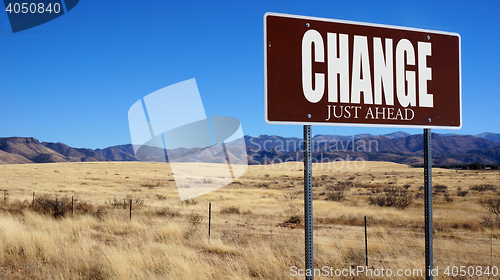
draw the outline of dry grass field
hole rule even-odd
[[[291,276],[290,267],[304,268],[304,235],[302,214],[303,196],[303,163],[260,166],[249,166],[247,172],[240,179],[216,191],[181,203],[168,164],[136,162],[100,162],[96,163],[68,163],[0,165],[0,190],[6,190],[0,197],[0,279],[303,279]],[[325,266],[342,269],[365,264],[364,215],[368,223],[368,267],[374,269],[421,269],[424,264],[423,169],[387,162],[345,162],[336,164],[313,164],[315,267],[321,268]],[[446,266],[500,266],[500,219],[479,203],[500,199],[500,170],[456,170],[434,168],[433,172],[434,194],[434,265],[439,267],[439,279],[466,279],[442,275]],[[317,279],[386,279],[382,277],[315,277]],[[211,235],[208,239],[208,203],[212,206]],[[73,215],[70,209],[71,197],[75,198]],[[397,279],[423,279],[417,275]],[[132,219],[128,217],[132,199]]]

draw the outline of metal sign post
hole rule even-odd
[[[425,232],[425,255],[426,279],[433,279],[432,165],[431,150],[431,128],[448,129],[460,129],[462,125],[461,70],[461,36],[457,33],[339,20],[273,13],[265,13],[264,18],[264,85],[265,121],[270,124],[304,125],[304,209],[305,231],[305,263],[306,279],[314,279],[313,257],[311,125],[383,127],[401,127],[424,128]],[[418,65],[404,58],[409,56],[418,61]]]
[[[312,169],[311,136],[311,125],[303,125],[304,135],[304,203],[305,243],[305,270],[306,280],[314,280],[313,252],[313,215],[312,182]]]
[[[433,230],[432,207],[432,167],[431,144],[431,128],[424,128],[424,183],[425,225],[425,258],[426,276],[426,280],[432,280],[433,278],[431,273],[433,268]]]

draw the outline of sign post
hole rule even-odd
[[[431,272],[433,268],[432,183],[431,128],[448,129],[460,129],[462,124],[461,97],[461,38],[457,33],[375,24],[274,13],[266,13],[264,17],[265,119],[268,124],[304,125],[304,208],[305,230],[305,259],[306,279],[313,279],[314,273],[313,258],[311,125],[344,126],[424,128],[425,232],[425,257],[426,279],[433,279]]]
[[[306,273],[306,280],[314,280],[313,250],[313,214],[312,181],[312,158],[311,135],[311,125],[303,125],[304,135],[304,146],[303,150],[304,154],[304,214],[305,236],[305,270],[310,272],[310,274]]]
[[[424,147],[424,182],[425,226],[425,258],[426,276],[426,280],[432,280],[433,278],[431,273],[433,268],[433,232],[432,191],[432,166],[431,143],[431,129],[425,128],[423,133]]]

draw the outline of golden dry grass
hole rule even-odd
[[[299,225],[282,224],[292,215],[301,215],[303,202],[303,164],[297,163],[268,166],[250,166],[244,176],[228,186],[197,198],[190,203],[181,203],[168,164],[127,162],[101,162],[97,163],[72,163],[0,165],[0,189],[8,191],[8,199],[1,202],[1,209],[7,209],[25,201],[29,206],[34,190],[38,196],[76,197],[81,201],[88,201],[93,207],[94,215],[78,215],[56,219],[31,212],[27,206],[20,215],[0,211],[0,278],[11,279],[296,279],[290,275],[290,266],[303,267],[303,228]],[[388,186],[399,188],[409,184],[408,191],[415,196],[423,184],[423,169],[385,162],[344,162],[343,166],[330,164],[314,164],[315,265],[342,268],[364,264],[364,240],[363,215],[368,217],[368,231],[370,268],[423,268],[423,199],[417,198],[404,210],[370,205],[366,200]],[[458,196],[458,190],[464,191],[477,184],[491,184],[500,187],[500,171],[451,170],[434,168],[432,182],[446,186],[452,202],[446,202],[443,193],[435,193],[434,208],[435,239],[434,244],[436,265],[500,265],[500,230],[480,225],[482,216],[491,215],[477,202],[482,198],[500,196],[496,191],[469,191],[466,196]],[[346,199],[342,202],[324,200],[331,187],[343,181],[351,181],[357,184],[346,192]],[[116,203],[134,198],[133,219],[128,220],[128,210]],[[212,203],[212,236],[208,241],[208,203]],[[240,212],[226,211],[235,208]]]

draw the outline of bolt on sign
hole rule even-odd
[[[275,124],[369,126],[391,126],[460,129],[462,124],[461,103],[461,66],[460,35],[456,33],[327,19],[271,13],[264,15],[265,85],[265,113],[266,123]]]

